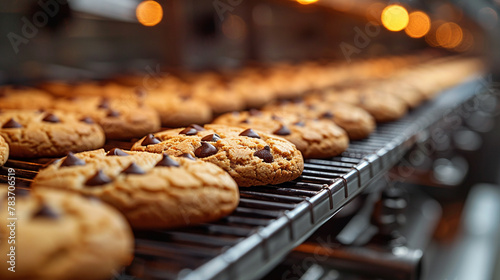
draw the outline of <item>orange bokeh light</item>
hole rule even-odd
[[[428,15],[425,13],[421,11],[416,11],[409,14],[409,22],[406,28],[405,29],[406,34],[410,37],[415,38],[420,38],[424,36],[429,32],[431,25],[431,21]]]
[[[142,2],[137,6],[136,11],[136,16],[138,20],[142,25],[147,26],[154,26],[158,24],[162,20],[163,16],[163,10],[160,4],[155,1],[148,0],[143,2]]]
[[[303,5],[306,5],[314,3],[320,0],[297,0],[297,2]]]
[[[436,31],[436,38],[437,42],[441,47],[448,48],[454,48],[458,46],[462,42],[463,38],[463,34],[462,30],[458,24],[451,22],[446,22],[439,26]]]
[[[389,5],[382,11],[381,20],[383,24],[388,30],[393,31],[400,31],[404,29],[408,24],[409,20],[409,16],[407,10],[403,7],[399,5]]]

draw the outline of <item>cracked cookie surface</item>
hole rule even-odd
[[[304,164],[302,155],[295,145],[285,139],[257,131],[249,134],[247,129],[222,125],[209,124],[203,127],[197,126],[190,126],[186,128],[168,130],[144,137],[133,145],[132,150],[159,153],[165,152],[175,156],[188,155],[194,158],[216,164],[231,175],[239,186],[249,186],[256,185],[277,184],[296,179],[302,172]]]
[[[99,198],[113,206],[123,213],[127,219],[134,228],[166,228],[189,225],[217,220],[231,213],[237,206],[239,199],[239,194],[237,186],[233,179],[219,167],[199,160],[195,161],[185,158],[177,158],[161,154],[125,151],[114,149],[107,153],[102,149],[68,156],[40,171],[34,180],[31,188],[36,189],[46,187],[64,189]]]
[[[335,156],[341,153],[347,149],[349,143],[349,139],[345,131],[332,122],[323,120],[315,120],[308,118],[303,118],[296,114],[284,113],[263,112],[254,110],[250,111],[229,113],[221,116],[214,121],[215,124],[220,124],[248,128],[252,128],[281,137],[295,144],[305,158],[326,158]]]
[[[0,113],[0,134],[10,146],[10,156],[15,157],[49,157],[62,156],[71,151],[76,152],[95,149],[103,146],[105,139],[102,129],[96,124],[90,124],[82,120],[79,120],[77,116],[67,112],[53,111],[47,112],[28,110],[5,110]]]
[[[0,135],[0,166],[3,166],[8,159],[9,155],[9,147],[7,143],[4,138]]]
[[[111,277],[114,271],[130,263],[133,251],[133,237],[129,226],[121,214],[111,207],[96,200],[90,200],[79,195],[61,191],[49,190],[43,190],[29,191],[16,188],[8,197],[15,195],[15,244],[8,242],[11,229],[5,225],[0,228],[0,279],[35,279],[50,280],[77,279],[105,279]],[[0,218],[7,223],[7,218],[13,217],[8,213],[7,204],[12,200],[7,197],[8,185],[0,185]],[[15,256],[16,262],[15,273],[8,270],[9,264],[7,254],[11,251],[10,246],[15,246]]]
[[[2,86],[0,89],[0,109],[44,109],[49,107],[52,101],[52,97],[47,93],[39,89],[21,86]]]

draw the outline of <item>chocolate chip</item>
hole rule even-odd
[[[262,114],[262,112],[258,110],[254,109],[253,109],[249,110],[250,117],[251,116],[258,116]]]
[[[272,163],[274,160],[273,156],[270,151],[270,147],[269,146],[265,146],[263,149],[259,150],[254,153],[254,156],[261,158],[264,162],[268,163]]]
[[[326,112],[324,113],[319,117],[321,118],[330,119],[334,118],[334,114],[333,114],[330,112]]]
[[[239,136],[244,136],[254,138],[260,139],[261,138],[253,129],[249,128],[250,129],[247,129],[240,133]]]
[[[196,129],[198,131],[203,131],[205,130],[204,127],[201,126],[196,124],[191,124],[189,127]]]
[[[120,113],[119,112],[115,110],[109,109],[108,114],[107,112],[107,117],[119,117],[120,115]]]
[[[183,134],[189,136],[196,135],[198,132],[199,131],[194,128],[190,127],[186,127],[186,128],[179,132],[179,134]]]
[[[108,156],[129,156],[129,154],[118,148],[113,148],[105,155]]]
[[[251,122],[247,119],[244,119],[239,122],[242,123],[248,124]]]
[[[102,172],[102,170],[98,170],[94,175],[87,180],[85,184],[88,186],[98,186],[110,183],[111,181],[112,183],[112,179]]]
[[[82,166],[86,164],[84,160],[80,159],[77,157],[71,152],[69,152],[67,156],[63,162],[61,163],[60,167],[78,166]]]
[[[81,118],[79,121],[89,124],[94,124],[94,122],[91,117],[86,116],[86,117]]]
[[[45,218],[54,219],[58,219],[60,215],[54,211],[54,210],[47,206],[48,205],[43,204],[40,208],[33,216],[35,218]]]
[[[142,146],[144,146],[156,144],[161,143],[161,141],[159,139],[155,138],[153,134],[148,134],[145,138],[141,143]]]
[[[211,142],[216,142],[220,140],[221,140],[221,138],[218,134],[214,133],[215,134],[211,134],[207,135],[200,140],[204,141]]]
[[[51,113],[48,114],[41,120],[45,122],[58,123],[60,122],[60,119],[55,115]]]
[[[293,124],[293,125],[303,127],[305,126],[305,123],[302,121],[298,121],[294,123]]]
[[[272,117],[271,115],[272,120],[282,120],[282,118],[273,114]]]
[[[128,167],[124,169],[121,173],[130,174],[143,174],[146,172],[143,169],[136,164],[135,163],[131,163]]]
[[[291,101],[296,104],[302,103],[305,101],[301,98],[296,98]]]
[[[210,156],[215,154],[219,151],[218,150],[216,147],[209,143],[205,142],[201,142],[201,146],[196,149],[195,152],[194,152],[197,157],[202,158]]]
[[[30,195],[30,191],[29,190],[24,188],[20,188],[18,185],[13,192],[17,198],[22,197],[28,197]]]
[[[98,108],[103,109],[108,109],[110,105],[109,102],[110,101],[106,98],[103,98],[98,106]]]
[[[41,108],[37,110],[37,113],[42,114],[40,113],[45,113],[46,112],[45,109],[43,109]]]
[[[186,158],[194,161],[196,160],[192,155],[188,153],[185,153],[181,155],[181,157],[185,157]]]
[[[142,98],[144,98],[147,94],[146,90],[143,88],[139,87],[135,89],[135,93],[137,97]]]
[[[288,127],[282,124],[280,127],[280,128],[273,132],[275,135],[279,135],[283,136],[290,135],[291,133],[291,132],[288,128]]]
[[[1,127],[4,128],[22,128],[23,126],[17,122],[12,118],[11,118]]]
[[[316,106],[314,105],[311,104],[307,105],[307,108],[310,110],[315,110],[316,108]]]
[[[165,167],[178,167],[180,166],[179,163],[172,159],[168,154],[164,153],[163,152],[163,157],[156,165],[156,166]]]

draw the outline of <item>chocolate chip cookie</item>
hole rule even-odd
[[[367,111],[374,117],[377,122],[387,122],[396,120],[404,116],[408,112],[408,107],[405,102],[401,99],[394,95],[389,92],[384,91],[380,91],[375,88],[363,89],[359,96],[359,106]]]
[[[10,156],[15,157],[52,157],[65,155],[70,151],[77,152],[99,148],[104,145],[105,137],[103,132],[99,125],[93,123],[67,112],[53,111],[13,110],[0,111],[0,134],[10,146]]]
[[[4,138],[0,135],[0,166],[3,166],[8,159],[9,153],[9,147],[7,143]]]
[[[316,120],[300,117],[299,115],[281,112],[276,113],[265,111],[257,111],[253,111],[237,112],[225,114],[216,119],[213,123],[246,128],[253,128],[271,134],[282,137],[296,145],[301,152],[304,158],[326,158],[335,156],[346,150],[348,146],[349,139],[345,131],[330,121]]]
[[[42,187],[58,188],[69,190],[83,194],[96,197],[114,206],[123,213],[134,228],[165,228],[183,226],[212,221],[216,220],[231,213],[237,206],[239,199],[238,187],[229,175],[220,168],[212,164],[199,160],[194,160],[183,157],[172,157],[166,154],[160,154],[140,152],[133,152],[114,149],[106,153],[103,149],[94,151],[72,154],[40,171],[34,180],[32,186],[35,190]]]
[[[52,101],[52,97],[47,93],[43,91],[33,88],[21,86],[2,86],[0,89],[0,109],[44,109],[49,107]]]
[[[209,105],[215,115],[220,114],[228,112],[241,110],[245,109],[246,105],[242,96],[232,91],[227,85],[220,83],[213,82],[209,81],[205,82],[201,80],[195,80],[191,85],[191,96],[195,99],[200,100],[205,103]]]
[[[195,125],[184,128],[168,130],[144,137],[133,145],[132,150],[159,153],[165,153],[176,156],[184,156],[203,161],[214,163],[230,174],[239,186],[249,186],[256,185],[277,184],[296,179],[303,171],[303,157],[295,145],[284,139],[255,130],[213,124],[202,127]]]
[[[313,119],[330,120],[346,131],[351,140],[357,140],[366,138],[375,130],[375,120],[368,112],[357,106],[346,103],[322,101],[316,100],[310,100],[307,102],[282,102],[265,107],[264,110],[270,112],[292,114],[303,116]]]
[[[53,108],[62,111],[75,113],[80,119],[99,124],[103,129],[107,139],[128,139],[136,137],[141,137],[145,135],[159,130],[161,126],[158,114],[150,108],[142,104],[142,100],[131,96],[125,96],[121,98],[103,97],[76,97],[69,99],[58,99],[53,103]]]
[[[106,279],[111,277],[115,271],[131,262],[133,255],[133,237],[129,226],[121,214],[111,207],[96,200],[90,200],[81,196],[67,192],[41,189],[32,192],[18,188],[8,193],[8,185],[0,185],[0,219],[5,223],[0,229],[0,279],[51,279],[55,280],[72,279]],[[15,259],[15,273],[8,270],[11,265],[9,261]],[[8,203],[12,203],[15,196],[15,210],[8,209]]]

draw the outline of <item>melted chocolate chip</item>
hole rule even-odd
[[[206,130],[201,126],[196,124],[191,124],[189,127],[196,129],[198,131],[202,131]]]
[[[201,146],[196,149],[195,152],[194,152],[197,157],[202,158],[210,156],[215,154],[219,151],[218,150],[216,147],[209,143],[205,142],[201,142]]]
[[[77,157],[71,152],[69,152],[67,156],[63,162],[61,163],[60,167],[79,166],[85,165],[86,164],[84,160],[80,159]]]
[[[86,116],[86,117],[81,118],[79,121],[89,124],[94,124],[94,122],[90,117]]]
[[[186,127],[186,128],[179,132],[179,134],[183,134],[189,136],[196,135],[198,132],[199,131],[192,127]]]
[[[108,156],[129,156],[129,154],[118,148],[113,148],[105,155]]]
[[[320,118],[331,119],[335,116],[330,112],[327,112],[323,113],[320,117]]]
[[[163,157],[156,165],[156,166],[167,167],[178,167],[180,166],[179,163],[172,159],[168,154],[164,153],[163,152]]]
[[[247,129],[240,133],[239,136],[244,136],[254,138],[260,139],[261,138],[253,129],[249,128],[250,129]]]
[[[274,160],[273,156],[270,151],[270,147],[269,146],[265,146],[263,149],[259,150],[254,153],[254,156],[261,158],[264,162],[268,163],[272,163]]]
[[[60,119],[55,115],[51,113],[48,114],[41,120],[45,122],[58,123],[60,122]]]
[[[161,143],[161,141],[159,139],[155,138],[153,134],[148,134],[145,139],[141,142],[141,145],[144,146],[156,144]]]
[[[57,219],[59,218],[59,214],[49,207],[47,205],[43,204],[39,210],[32,216],[35,218],[42,218]]]
[[[220,140],[221,140],[221,138],[218,134],[214,133],[215,134],[211,134],[207,135],[200,140],[204,141],[211,142],[216,142]]]
[[[112,180],[112,179],[102,172],[102,170],[98,170],[94,175],[87,180],[85,184],[88,186],[98,186],[107,184],[113,181]]]
[[[181,157],[185,157],[186,158],[194,161],[195,160],[196,160],[192,155],[188,153],[185,153],[181,155]]]
[[[262,112],[258,110],[254,109],[253,109],[249,110],[250,117],[251,116],[258,116],[262,114]]]
[[[109,102],[110,101],[106,98],[103,98],[98,106],[98,108],[103,109],[108,109],[110,105]]]
[[[120,113],[119,112],[115,110],[109,109],[108,114],[107,112],[107,117],[116,117],[120,116]]]
[[[22,128],[23,126],[17,122],[12,118],[8,120],[2,127],[3,128]]]
[[[273,132],[274,134],[283,136],[290,135],[291,133],[291,132],[288,128],[287,126],[283,125],[281,125],[280,128]]]
[[[298,121],[294,123],[293,124],[293,125],[303,127],[305,126],[305,123],[302,121]]]
[[[135,163],[131,163],[128,167],[124,169],[121,173],[128,174],[143,174],[146,172],[136,164]]]

